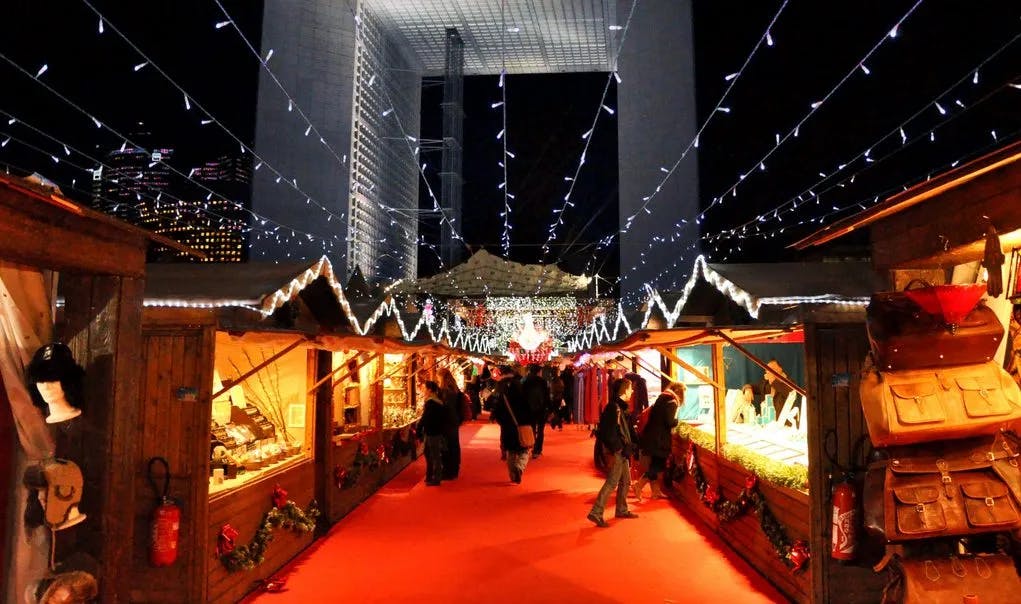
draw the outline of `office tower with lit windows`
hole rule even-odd
[[[204,262],[244,262],[247,258],[246,234],[252,163],[249,156],[226,155],[191,170],[193,182],[187,189],[192,192],[183,196],[181,201],[172,203],[147,203],[142,205],[139,225],[152,231],[166,236],[205,254]],[[194,256],[155,245],[155,258],[185,261],[199,261]]]
[[[252,259],[307,259],[326,252],[341,276],[360,266],[371,283],[416,276],[417,196],[421,163],[419,133],[422,78],[449,74],[449,32],[455,29],[462,42],[463,76],[604,71],[616,75],[619,173],[619,225],[630,232],[620,243],[621,294],[643,292],[645,284],[668,286],[682,276],[676,271],[663,271],[662,258],[689,268],[699,246],[698,225],[673,238],[674,226],[698,213],[697,149],[684,150],[696,133],[691,0],[519,0],[512,3],[493,0],[311,0],[298,5],[287,0],[265,0],[261,49],[274,51],[274,59],[260,75],[255,150],[277,170],[266,167],[254,174],[252,210],[280,226],[274,237],[252,230]],[[461,224],[459,197],[450,196],[451,202],[436,200],[456,227]],[[451,250],[455,229],[442,231],[441,249]],[[641,211],[654,190],[657,198],[655,215]],[[665,239],[652,260],[647,244],[654,239]],[[660,167],[679,164],[665,183]],[[640,34],[625,35],[625,24]]]

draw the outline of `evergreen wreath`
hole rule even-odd
[[[281,507],[274,506],[266,514],[249,545],[234,545],[234,538],[239,533],[228,524],[223,526],[218,541],[217,550],[221,562],[229,572],[249,570],[262,563],[265,557],[265,551],[273,538],[273,532],[277,529],[289,530],[297,534],[305,534],[314,530],[317,518],[320,514],[315,500],[312,500],[306,510],[302,510],[292,501],[288,501]]]

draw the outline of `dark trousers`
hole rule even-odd
[[[666,457],[650,456],[650,461],[647,470],[644,474],[645,477],[653,481],[657,480],[659,474],[665,470],[666,462]]]
[[[427,484],[439,484],[441,480],[443,471],[443,466],[444,437],[439,435],[435,436],[426,435],[425,440],[425,445],[424,449],[427,467],[426,478]]]
[[[544,436],[544,432],[546,424],[545,420],[532,425],[535,433],[535,443],[532,449],[533,456],[537,456],[542,454],[543,450]]]
[[[459,428],[455,428],[445,435],[446,444],[446,448],[443,454],[443,479],[449,480],[458,478],[461,458],[461,452],[459,440]]]

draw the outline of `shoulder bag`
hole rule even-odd
[[[519,442],[522,448],[530,448],[534,446],[535,442],[535,436],[533,428],[529,425],[520,425],[517,420],[506,396],[504,396],[504,402],[517,429]]]
[[[960,604],[966,595],[976,596],[979,603],[996,603],[1017,602],[1021,592],[1021,581],[1010,556],[999,554],[980,555],[957,555],[909,559],[896,557],[891,565],[892,577],[883,592],[882,604]]]
[[[859,394],[872,445],[882,447],[995,434],[1002,429],[1014,429],[1021,421],[1021,389],[996,361],[972,365],[912,370],[882,371],[866,367],[862,377]]]
[[[924,451],[904,447],[891,452],[891,459],[871,464],[867,472],[863,492],[864,526],[869,533],[887,542],[895,543],[938,537],[950,537],[1011,530],[1021,528],[1021,474],[1016,446],[1003,435],[993,437],[928,445]]]

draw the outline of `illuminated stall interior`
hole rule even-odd
[[[311,457],[314,420],[314,407],[309,380],[310,352],[305,346],[291,346],[293,338],[250,335],[239,337],[218,330],[215,342],[211,428],[211,464],[210,493],[214,494],[241,486],[271,471]]]

